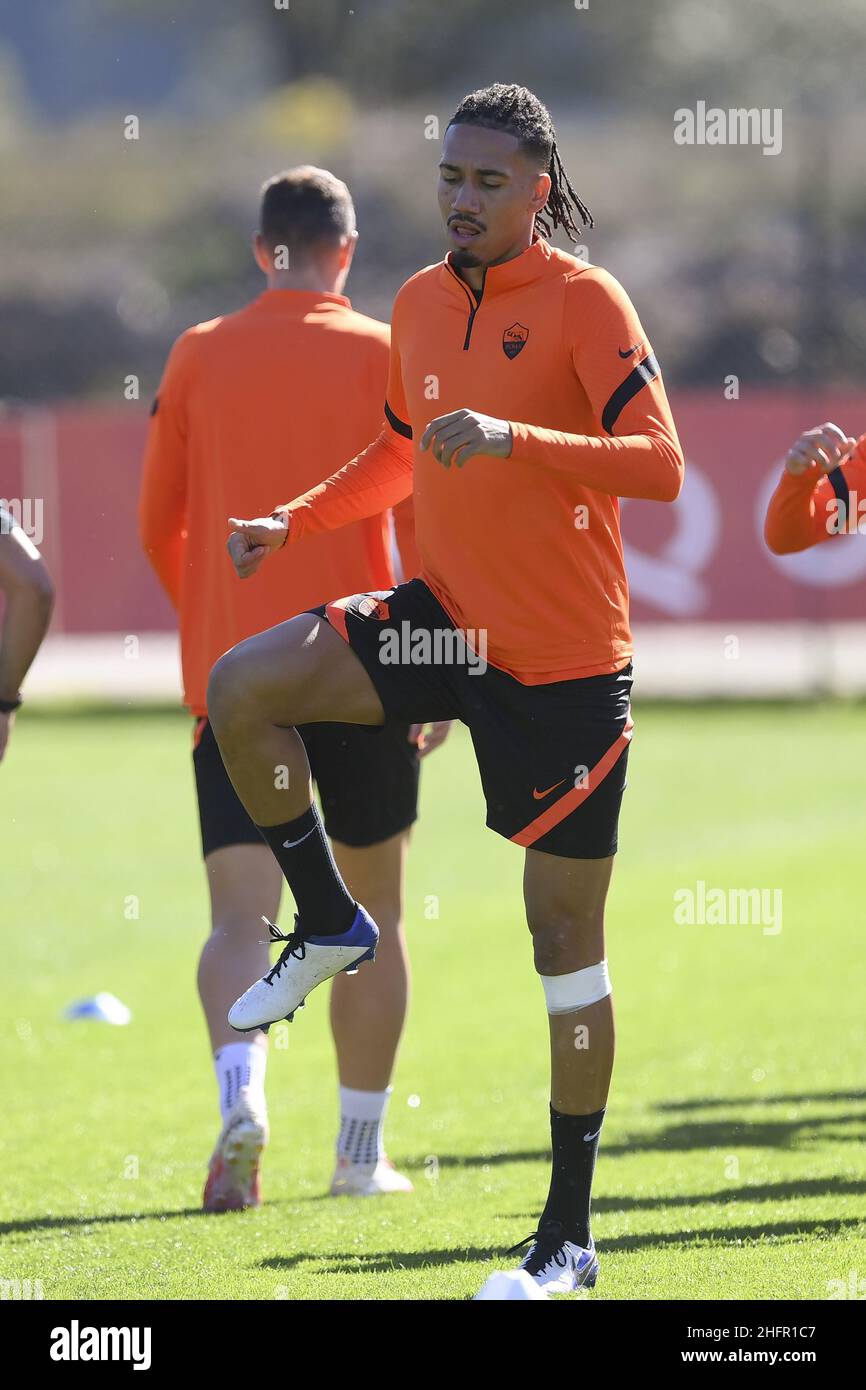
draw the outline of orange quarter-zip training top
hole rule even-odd
[[[486,630],[488,661],[529,685],[612,672],[627,663],[632,651],[618,497],[674,501],[682,485],[683,459],[656,358],[628,295],[610,274],[537,239],[520,256],[487,268],[481,293],[475,294],[446,260],[418,272],[403,285],[394,304],[385,427],[373,444],[327,480],[289,503],[291,542],[349,523],[399,502],[414,489],[415,524],[421,576],[459,629]],[[510,457],[469,456],[461,467],[446,468],[417,445],[429,421],[463,407],[509,421],[514,444]]]

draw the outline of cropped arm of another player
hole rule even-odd
[[[779,555],[802,551],[855,527],[858,518],[849,516],[854,497],[866,498],[866,433],[858,439],[848,435],[832,421],[804,431],[790,448],[785,458],[783,475],[770,501],[765,521],[765,539],[770,550]]]
[[[0,635],[0,760],[4,758],[16,713],[21,701],[20,688],[39,648],[49,624],[54,600],[54,587],[47,569],[35,546],[7,512],[0,510],[0,586],[6,601],[3,629]]]

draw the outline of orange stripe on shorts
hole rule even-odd
[[[572,788],[565,793],[524,829],[511,837],[512,842],[527,848],[559,824],[581,804],[609,773],[632,738],[633,722],[630,716],[622,732],[587,775],[584,785]]]
[[[330,624],[348,644],[349,640],[346,621],[346,607],[353,596],[346,597],[330,602],[326,606],[326,617]]]

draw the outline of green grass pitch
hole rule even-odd
[[[39,1280],[47,1299],[466,1299],[494,1269],[513,1266],[503,1251],[531,1230],[547,1187],[547,1025],[520,904],[522,853],[485,830],[477,774],[464,729],[427,761],[408,880],[407,920],[414,971],[414,998],[394,1085],[388,1134],[390,1154],[415,1179],[415,1196],[358,1201],[326,1199],[336,1121],[335,1076],[322,990],[272,1051],[268,1085],[273,1137],[264,1168],[264,1208],[207,1219],[197,1209],[217,1122],[215,1083],[193,978],[207,912],[190,767],[190,721],[178,713],[23,714],[0,774],[3,801],[2,1156],[0,1279]],[[608,948],[617,1005],[618,1057],[596,1178],[594,1227],[602,1266],[594,1299],[707,1298],[825,1299],[866,1279],[864,847],[866,843],[866,716],[854,705],[659,707],[637,705],[635,738],[608,919]],[[782,890],[783,930],[774,934],[757,925],[678,925],[673,894],[700,881],[710,887]],[[67,1002],[100,989],[115,992],[135,1013],[127,1028],[60,1021]]]

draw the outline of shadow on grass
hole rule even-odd
[[[739,1108],[771,1105],[776,1104],[793,1104],[857,1102],[866,1105],[866,1091],[817,1092],[760,1096],[717,1097],[667,1101],[658,1103],[654,1108],[661,1112],[677,1112],[718,1108]]]
[[[206,1216],[201,1207],[197,1207],[159,1211],[103,1213],[85,1217],[80,1214],[26,1218],[16,1221],[0,1221],[0,1237],[18,1233],[33,1233],[43,1230],[59,1230],[66,1229],[73,1231],[95,1226]],[[232,1215],[236,1213],[222,1213],[218,1215]]]
[[[600,1197],[593,1200],[593,1211],[597,1213],[620,1211],[624,1212],[705,1205],[729,1205],[740,1202],[792,1201],[834,1196],[866,1194],[866,1180],[827,1177],[797,1181],[784,1181],[725,1188],[714,1192],[640,1197]]]
[[[699,1122],[670,1126],[660,1131],[601,1146],[602,1157],[632,1156],[644,1153],[772,1147],[796,1150],[822,1138],[826,1130],[866,1122],[866,1114],[847,1113],[835,1116],[805,1117],[788,1121],[759,1121],[752,1123]],[[714,1193],[637,1197],[600,1197],[593,1202],[594,1212],[635,1211],[710,1204],[727,1205],[738,1202],[781,1201],[836,1195],[859,1195],[866,1192],[866,1181],[831,1177],[722,1188]],[[199,1207],[158,1211],[62,1215],[52,1215],[0,1222],[0,1237],[66,1229],[72,1231],[112,1224],[206,1216]],[[843,1103],[866,1100],[863,1092],[829,1092],[756,1098],[694,1100],[662,1103],[654,1108],[659,1112],[727,1106],[738,1108],[746,1104]],[[484,1154],[436,1154],[440,1168],[489,1168],[506,1164],[549,1163],[548,1148]],[[833,1222],[789,1223],[758,1227],[765,1233],[830,1229]],[[268,1202],[268,1206],[297,1206],[305,1202],[333,1201],[326,1192]],[[401,1257],[412,1266],[425,1260],[435,1263],[436,1252]],[[413,1171],[423,1171],[429,1157],[406,1160],[404,1166]],[[862,1142],[862,1134],[834,1134],[834,1142]],[[486,1259],[497,1251],[489,1250],[466,1255]],[[634,1237],[641,1244],[654,1242],[655,1236]],[[657,1238],[663,1243],[685,1238],[676,1235]],[[440,1252],[442,1259],[459,1257],[459,1252]],[[856,1220],[835,1223],[840,1226],[857,1224]],[[291,1262],[315,1257],[286,1257]],[[724,1232],[724,1239],[736,1238],[736,1233]],[[749,1227],[746,1236],[757,1239]]]
[[[704,1205],[730,1206],[740,1202],[752,1203],[758,1202],[804,1200],[827,1197],[866,1195],[866,1180],[828,1177],[798,1181],[784,1181],[725,1188],[714,1192],[635,1197],[625,1196],[593,1196],[592,1207],[593,1215],[660,1210],[671,1208],[689,1208]],[[510,1214],[506,1219],[533,1220],[532,1212],[524,1211]]]
[[[833,1237],[861,1227],[862,1223],[855,1217],[840,1219],[779,1221],[768,1224],[742,1225],[723,1229],[704,1227],[693,1230],[662,1233],[627,1234],[602,1240],[603,1254],[628,1253],[677,1247],[702,1247],[758,1246],[769,1243],[790,1242]],[[261,1269],[283,1271],[314,1264],[317,1274],[362,1274],[379,1275],[408,1270],[481,1262],[506,1255],[510,1245],[446,1249],[435,1249],[412,1252],[394,1250],[372,1251],[364,1255],[341,1250],[268,1258],[259,1263]]]
[[[846,1134],[833,1133],[833,1143],[862,1143],[866,1133],[866,1115],[841,1115],[816,1118],[805,1117],[796,1120],[758,1121],[751,1123],[712,1121],[670,1126],[654,1134],[638,1136],[618,1143],[602,1144],[602,1150],[607,1157],[624,1156],[653,1151],[670,1151],[685,1152],[704,1149],[718,1149],[769,1148],[792,1149],[818,1142],[841,1126],[865,1127]]]
[[[627,1157],[653,1152],[689,1152],[697,1150],[741,1150],[745,1148],[773,1148],[794,1150],[819,1142],[833,1130],[833,1143],[862,1143],[866,1135],[866,1112],[819,1116],[803,1115],[795,1119],[740,1121],[711,1120],[669,1124],[661,1129],[608,1143],[602,1137],[601,1152],[604,1158]],[[549,1149],[510,1151],[492,1154],[435,1154],[440,1166],[481,1167],[513,1163],[549,1161]],[[836,1096],[812,1096],[813,1101],[834,1100]],[[851,1126],[853,1133],[838,1133],[839,1128]],[[732,1101],[730,1105],[735,1108],[740,1102]],[[418,1162],[406,1166],[421,1167]]]
[[[302,1264],[315,1263],[325,1266],[315,1272],[326,1274],[379,1274],[461,1263],[469,1263],[488,1260],[502,1253],[502,1248],[496,1246],[470,1247],[456,1249],[409,1252],[403,1251],[373,1251],[363,1255],[347,1251],[325,1251],[315,1254],[296,1254],[265,1259],[258,1264],[261,1269],[282,1270],[294,1268]]]
[[[774,1240],[792,1241],[832,1237],[862,1228],[862,1220],[856,1217],[823,1219],[796,1219],[768,1223],[758,1222],[722,1228],[704,1227],[687,1231],[659,1233],[655,1232],[625,1234],[602,1241],[604,1252],[609,1253],[668,1248],[674,1246],[689,1246],[712,1245],[723,1247],[734,1245],[760,1246]]]

